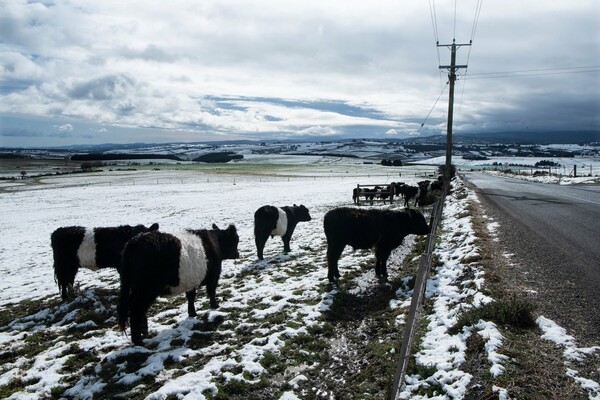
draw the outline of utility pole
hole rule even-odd
[[[456,78],[456,71],[461,68],[467,68],[467,65],[456,65],[456,53],[457,49],[463,46],[471,46],[471,41],[467,44],[456,44],[455,40],[454,38],[452,44],[444,44],[440,45],[437,41],[437,47],[448,47],[451,51],[451,65],[439,66],[440,69],[448,69],[449,87],[449,96],[448,115],[447,132],[446,155],[446,161],[444,177],[444,187],[448,190],[450,186],[451,172],[451,168],[452,164],[451,160],[452,154],[452,132],[453,118],[454,96],[454,89]]]

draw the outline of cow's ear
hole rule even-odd
[[[149,229],[151,231],[155,231],[159,229],[159,224],[157,223],[155,223],[151,225]]]
[[[212,228],[216,230],[219,230],[219,227],[215,224],[213,222]]]
[[[235,225],[231,224],[227,229],[229,231],[236,232],[236,228]]]
[[[297,205],[295,204],[293,204],[293,207],[297,207]]]

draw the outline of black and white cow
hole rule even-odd
[[[254,213],[254,231],[257,253],[259,260],[263,260],[263,251],[269,236],[281,236],[284,244],[284,252],[290,252],[290,241],[296,226],[299,222],[311,221],[311,217],[307,208],[303,205],[298,206],[294,204],[293,206],[285,206],[281,208],[269,205],[262,206]]]
[[[73,296],[73,286],[75,277],[80,267],[96,270],[102,268],[120,268],[121,260],[121,253],[128,240],[140,233],[158,230],[159,226],[156,222],[148,228],[143,225],[130,226],[126,225],[115,227],[106,227],[88,228],[80,226],[60,227],[51,234],[51,246],[53,250],[54,268],[54,275],[63,299],[67,299]]]
[[[139,235],[130,240],[123,251],[123,260],[121,270],[121,284],[118,310],[119,328],[124,331],[129,317],[133,344],[142,345],[142,336],[147,335],[147,311],[158,296],[165,296],[185,293],[188,301],[188,315],[191,317],[196,315],[194,302],[197,288],[202,285],[206,285],[211,308],[218,308],[216,297],[216,289],[221,272],[222,260],[239,258],[238,246],[239,238],[235,225],[231,225],[223,231],[213,224],[213,230],[188,230],[173,234],[156,231]]]
[[[420,187],[416,186],[404,185],[402,192],[405,200],[404,206],[407,208],[410,208],[409,201],[414,198],[415,200],[414,206],[415,205],[416,206],[418,201],[421,196],[422,190]]]
[[[327,252],[328,278],[330,282],[335,282],[340,276],[338,268],[338,261],[346,245],[350,245],[355,249],[374,249],[376,258],[375,275],[385,278],[388,276],[386,263],[392,251],[402,243],[404,238],[410,234],[425,235],[429,233],[430,229],[423,215],[417,210],[408,210],[402,211],[378,209],[345,208],[341,207],[327,212],[324,218],[324,229],[327,241]]]

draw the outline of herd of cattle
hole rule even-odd
[[[72,297],[75,277],[80,267],[94,270],[111,267],[116,268],[120,275],[120,292],[117,310],[119,327],[124,331],[129,320],[132,342],[136,345],[143,345],[143,337],[148,335],[147,311],[157,297],[185,293],[188,303],[188,316],[196,316],[194,303],[197,287],[206,286],[211,308],[217,308],[216,291],[223,260],[239,258],[238,246],[239,238],[236,227],[232,225],[223,230],[214,225],[211,229],[189,229],[173,234],[159,231],[159,227],[156,223],[147,228],[145,225],[89,228],[77,226],[57,228],[51,235],[54,263],[54,272],[63,300]],[[417,210],[365,209],[354,207],[340,207],[328,211],[324,216],[323,225],[327,243],[328,280],[333,283],[339,279],[338,261],[347,244],[355,249],[373,249],[376,257],[375,273],[378,277],[387,278],[387,261],[393,249],[399,246],[408,234],[425,235],[431,231],[423,214]],[[290,252],[290,240],[298,223],[310,221],[311,217],[307,208],[302,205],[278,207],[268,205],[260,208],[254,213],[254,235],[258,258],[263,260],[263,249],[269,237],[281,236],[284,246],[284,252]],[[421,197],[424,190],[436,190],[436,182],[428,182],[425,186],[417,188],[416,196],[412,195],[412,186],[393,183],[393,193],[404,196],[408,208],[408,199]]]
[[[403,182],[393,182],[388,185],[378,186],[371,188],[362,188],[358,187],[353,190],[353,200],[355,204],[360,205],[360,197],[364,197],[372,206],[375,199],[380,199],[385,203],[386,200],[395,197],[400,197],[404,198],[404,206],[407,208],[411,207],[409,203],[411,199],[415,199],[414,206],[423,206],[430,205],[436,194],[443,190],[443,181],[441,176],[435,181],[426,180],[418,182],[416,186],[407,185]]]

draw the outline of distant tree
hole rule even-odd
[[[392,165],[395,166],[402,166],[402,163],[400,159],[396,159],[395,161],[394,159]]]
[[[82,162],[80,166],[81,169],[84,170],[91,170],[92,168],[92,163],[90,162]]]
[[[21,179],[24,179],[27,175],[27,171],[23,170],[19,173],[21,174]]]

